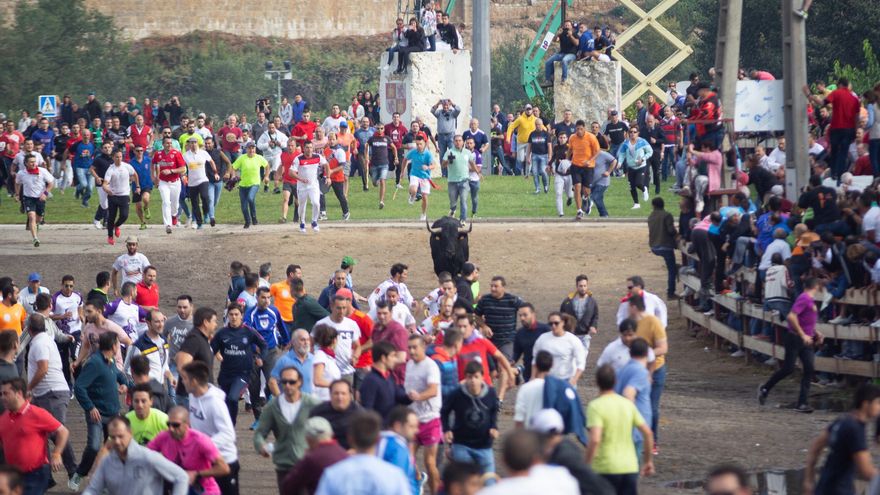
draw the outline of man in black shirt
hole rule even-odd
[[[835,189],[822,185],[820,176],[816,175],[811,175],[809,182],[809,189],[801,195],[798,201],[798,206],[803,209],[812,208],[814,215],[813,219],[806,222],[812,230],[821,235],[822,232],[829,229],[832,223],[840,220],[841,214],[837,204],[837,193]]]
[[[100,152],[93,161],[89,170],[94,178],[99,200],[99,204],[94,216],[94,224],[96,228],[101,229],[104,222],[106,222],[106,218],[109,204],[107,192],[103,189],[104,177],[110,166],[114,164],[111,154],[113,149],[113,145],[110,141],[106,140],[102,144]]]
[[[880,414],[880,387],[865,382],[856,392],[854,399],[854,410],[838,418],[814,441],[807,455],[807,462],[804,474],[804,493],[814,493],[826,495],[839,495],[856,493],[854,482],[856,476],[864,480],[871,480],[879,473],[873,464],[866,437],[865,427],[868,422],[876,420]],[[829,452],[814,490],[815,468],[819,456],[827,446]]]
[[[513,342],[516,329],[517,313],[523,302],[521,298],[510,293],[506,292],[506,280],[500,276],[493,276],[490,287],[490,294],[480,298],[475,309],[475,314],[483,318],[485,323],[481,328],[482,333],[501,351],[509,361],[513,355]]]
[[[351,416],[363,409],[353,400],[352,387],[347,381],[339,379],[330,384],[330,392],[331,396],[330,401],[321,404],[311,410],[309,414],[310,417],[321,417],[325,419],[330,423],[337,441],[344,449],[349,449],[348,427]]]
[[[655,187],[655,194],[660,195],[660,181],[661,183],[660,168],[664,150],[664,144],[666,144],[665,134],[653,115],[648,114],[646,118],[646,125],[645,129],[646,133],[641,136],[650,143],[653,152],[651,157],[648,159],[652,174]]]
[[[517,360],[522,356],[522,365],[515,366],[519,371],[518,376],[522,377],[523,381],[528,381],[531,377],[531,372],[533,357],[533,347],[538,337],[543,334],[550,331],[550,327],[546,324],[538,322],[534,307],[531,303],[524,303],[518,311],[518,318],[522,326],[518,329],[514,338],[513,357],[510,365],[515,365]]]
[[[209,370],[213,370],[214,353],[209,342],[213,336],[218,324],[216,312],[212,308],[202,307],[196,310],[193,317],[193,328],[184,339],[176,356],[177,369],[182,371],[186,365],[194,361],[200,361],[205,363]],[[187,407],[188,395],[182,379],[177,383],[177,404]],[[208,382],[214,383],[213,373],[209,373]]]
[[[563,113],[563,120],[553,125],[552,129],[554,138],[558,142],[559,135],[565,133],[568,137],[574,134],[576,130],[575,122],[573,119],[571,110],[566,109]]]
[[[559,51],[548,59],[545,64],[545,81],[547,85],[553,85],[553,79],[555,62],[562,62],[562,81],[564,82],[568,76],[568,67],[576,58],[578,43],[577,33],[574,29],[571,21],[566,20],[561,28],[556,35],[560,45]]]
[[[611,113],[611,120],[607,124],[604,131],[605,136],[610,140],[610,154],[616,157],[619,148],[626,138],[629,126],[620,120],[619,113],[614,109]]]
[[[380,209],[384,207],[384,203],[386,188],[386,181],[389,169],[390,162],[389,157],[393,155],[396,166],[397,164],[397,150],[392,141],[389,137],[384,135],[384,126],[377,124],[375,134],[367,140],[366,145],[367,154],[366,167],[369,173],[374,187],[379,187],[379,201]]]

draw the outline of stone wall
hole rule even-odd
[[[575,61],[569,67],[569,74],[567,80],[563,82],[561,78],[561,63],[556,63],[554,87],[554,115],[561,117],[565,109],[572,110],[574,120],[585,120],[588,124],[593,121],[604,122],[607,118],[607,110],[612,109],[620,110],[622,90],[621,75],[621,69],[618,62]]]
[[[471,58],[469,50],[462,50],[455,54],[450,51],[411,53],[411,64],[407,73],[400,75],[393,74],[396,64],[396,58],[391,66],[385,67],[386,56],[382,54],[381,61],[383,68],[380,73],[379,95],[382,103],[380,117],[381,122],[391,122],[392,112],[400,112],[402,121],[408,126],[416,117],[420,117],[435,132],[437,128],[436,119],[431,112],[431,108],[441,99],[447,98],[460,107],[461,112],[457,120],[457,130],[462,133],[467,129],[471,115]]]

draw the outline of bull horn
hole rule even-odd
[[[439,233],[441,229],[438,228],[437,230],[432,229],[427,218],[427,216],[425,220],[426,226],[427,228],[430,233]]]
[[[473,228],[473,221],[471,221],[467,230],[465,231],[464,229],[460,228],[458,230],[459,233],[471,233]]]

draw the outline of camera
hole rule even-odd
[[[450,162],[454,161],[455,156],[454,155],[450,150],[447,155],[446,160]]]

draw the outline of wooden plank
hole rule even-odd
[[[825,323],[817,323],[817,330],[827,337],[838,339],[864,341],[871,342],[878,341],[878,331],[872,328],[868,325],[836,325]],[[747,301],[742,301],[742,311],[741,315],[778,325],[784,325],[783,321],[775,316],[769,311],[764,311],[761,306]],[[723,296],[715,296],[716,299]]]
[[[715,295],[712,299],[714,302],[727,309],[731,311],[736,313],[740,313],[740,309],[738,305],[739,299],[732,297],[728,295]]]
[[[684,285],[690,288],[696,292],[699,292],[701,285],[699,277],[695,275],[691,274],[681,274],[679,278]]]
[[[711,318],[709,322],[709,330],[715,334],[737,345],[741,345],[741,333],[730,327],[718,320]]]

